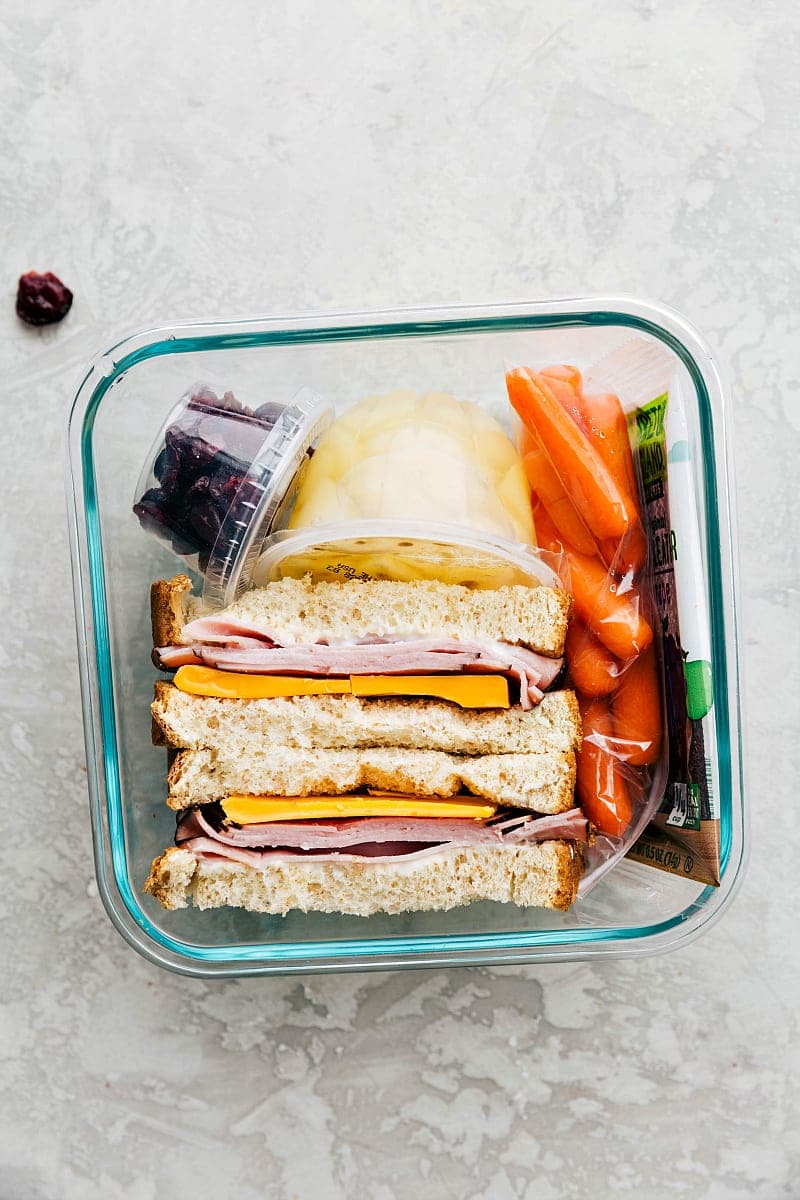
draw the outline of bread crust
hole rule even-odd
[[[150,594],[152,634],[154,648],[179,643],[183,627],[187,619],[187,601],[192,589],[192,582],[187,575],[179,575],[169,580],[156,580],[151,586]]]
[[[154,682],[154,699],[151,705],[151,741],[154,746],[166,746],[172,748],[177,748],[175,738],[168,722],[165,721],[165,715],[168,711],[170,702],[170,694],[178,691],[171,682],[159,679]]]
[[[172,846],[154,860],[144,887],[145,892],[153,896],[168,910],[187,907],[188,899],[198,864],[193,854],[189,851]]]
[[[263,869],[232,862],[211,862],[198,859],[185,847],[172,847],[154,860],[144,889],[167,909],[186,908],[191,901],[199,909],[233,906],[256,912],[284,915],[294,909],[368,916],[378,912],[392,913],[443,910],[482,900],[514,903],[521,907],[547,907],[565,912],[575,901],[584,866],[580,846],[564,841],[552,841],[524,846],[453,848],[415,863],[375,863],[297,862],[273,863]]]

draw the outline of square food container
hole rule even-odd
[[[109,916],[129,944],[155,963],[189,975],[207,977],[441,965],[526,963],[652,953],[683,945],[721,913],[741,876],[745,852],[734,532],[723,392],[713,356],[695,331],[676,313],[654,304],[616,297],[540,303],[263,319],[158,329],[124,338],[94,362],[78,390],[68,422],[70,528],[90,800],[98,888]],[[702,574],[691,585],[703,590],[710,615],[716,752],[710,768],[720,819],[721,886],[710,887],[624,859],[566,914],[484,902],[443,912],[357,917],[317,913],[270,916],[234,909],[165,911],[142,891],[152,858],[173,842],[174,816],[165,806],[164,750],[151,745],[150,713],[154,676],[150,659],[149,584],[182,569],[173,552],[143,534],[131,509],[134,489],[149,446],[171,405],[198,380],[253,407],[268,401],[284,402],[308,386],[343,408],[365,396],[405,388],[442,391],[477,401],[508,425],[503,372],[506,362],[570,362],[581,368],[596,363],[633,336],[658,343],[674,357],[677,381],[687,412],[701,536]]]

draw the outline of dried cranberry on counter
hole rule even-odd
[[[74,294],[52,273],[41,274],[31,271],[20,277],[16,302],[16,311],[21,320],[31,325],[42,326],[61,321],[71,309]]]

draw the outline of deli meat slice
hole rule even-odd
[[[201,859],[236,862],[259,868],[275,863],[296,861],[335,862],[353,862],[390,863],[395,862],[400,858],[404,861],[415,861],[440,852],[443,848],[442,844],[420,847],[413,844],[393,844],[388,847],[377,844],[357,846],[358,853],[314,852],[305,852],[297,850],[250,850],[227,846],[208,838],[195,838],[180,844]]]
[[[183,627],[182,634],[185,645],[196,642],[223,645],[237,645],[242,641],[254,645],[272,645],[276,642],[270,635],[259,630],[247,623],[213,616],[206,616],[194,619]]]
[[[210,818],[200,809],[192,809],[179,818],[175,842],[197,853],[257,865],[278,860],[309,857],[353,861],[363,858],[386,861],[417,856],[420,851],[481,845],[499,845],[550,840],[587,840],[589,836],[588,822],[578,807],[566,813],[541,817],[519,812],[482,822],[466,819],[427,818],[355,818],[315,821],[281,822],[236,826]]]
[[[511,829],[512,821],[506,821],[507,830],[503,841],[576,840],[586,842],[589,838],[589,825],[587,820],[579,806],[560,814],[544,815],[528,819],[526,823],[522,823]]]
[[[223,670],[256,674],[290,674],[316,676],[341,676],[375,674],[395,675],[476,672],[507,674],[519,683],[521,707],[528,709],[541,700],[543,693],[560,672],[563,660],[548,658],[522,647],[499,642],[465,642],[434,640],[365,643],[346,645],[309,644],[287,647],[275,646],[267,640],[254,645],[243,628],[231,627],[229,642],[222,644],[223,629],[213,634],[221,641],[198,641],[189,646],[159,648],[157,652],[163,666],[169,668],[191,662]],[[202,618],[188,625],[186,630],[212,618]],[[227,628],[227,622],[216,622]]]
[[[425,660],[430,671],[453,671],[462,669],[472,658],[470,652],[459,647],[456,651],[438,648],[432,643],[391,643],[345,646],[305,645],[254,650],[222,649],[196,645],[192,648],[211,666],[231,670],[258,673],[300,673],[314,675],[347,675],[387,673],[400,674],[421,671],[421,663]]]
[[[176,840],[195,834],[209,836],[228,845],[243,847],[279,847],[312,850],[331,848],[335,849],[367,842],[421,842],[456,842],[463,845],[498,844],[504,840],[501,829],[471,819],[455,818],[372,818],[368,817],[280,822],[217,827],[205,817],[201,810],[195,809],[179,822]]]
[[[168,670],[175,670],[182,665],[203,665],[203,660],[196,654],[191,646],[174,645],[156,648],[153,652],[153,659],[157,667]]]

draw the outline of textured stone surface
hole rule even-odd
[[[4,786],[0,872],[0,1193],[4,1200],[169,1200],[177,1197],[474,1198],[542,1200],[616,1194],[719,1200],[798,1196],[800,1161],[800,957],[794,809],[798,770],[798,581],[796,467],[800,450],[797,203],[800,18],[789,0],[721,0],[451,3],[112,3],[44,1],[0,12],[0,164],[2,408],[0,771]],[[62,484],[63,416],[92,354],[130,329],[186,317],[601,293],[637,293],[671,302],[708,335],[730,377],[737,448],[752,851],[749,873],[731,910],[692,946],[663,960],[208,984],[165,975],[130,952],[102,912],[93,880]],[[64,325],[40,332],[21,327],[12,311],[17,275],[30,268],[57,271],[76,294]]]

